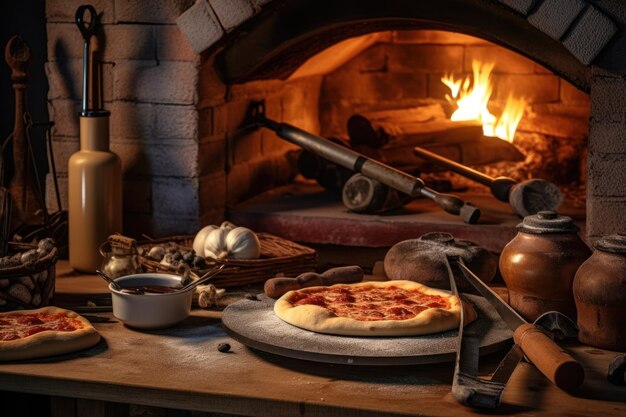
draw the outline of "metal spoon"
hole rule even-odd
[[[188,291],[196,287],[201,284],[205,283],[209,281],[217,275],[218,275],[220,271],[224,268],[225,264],[222,264],[214,269],[206,273],[201,277],[197,280],[192,282],[173,292],[174,293],[179,293]]]
[[[94,271],[108,283],[116,290],[121,291],[122,289],[122,287],[118,284],[111,278],[106,274],[103,272],[99,270]]]
[[[106,274],[99,270],[96,270],[96,273],[101,277],[107,282],[111,284],[114,289],[123,293],[140,295],[145,293],[144,292],[144,291],[138,289],[134,289],[124,288],[122,287]]]
[[[197,280],[166,294],[172,294],[184,292],[188,291],[193,289],[199,285],[207,282],[215,276],[224,268],[225,264],[223,264],[208,272],[201,277]],[[111,284],[114,289],[123,293],[139,295],[143,295],[147,292],[139,288],[135,288],[131,289],[122,287],[118,284],[106,274],[99,270],[96,270],[96,273],[106,281]]]

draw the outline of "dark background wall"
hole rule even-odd
[[[41,0],[22,0],[18,1],[0,1],[0,44],[2,53],[0,61],[0,143],[3,143],[13,130],[14,124],[14,95],[10,78],[11,71],[4,58],[4,50],[9,39],[14,35],[20,35],[31,49],[32,61],[30,65],[27,94],[27,103],[28,109],[34,121],[44,121],[48,120],[47,103],[48,82],[45,75],[44,64],[47,60],[45,14],[45,2]],[[39,128],[33,138],[38,164],[43,170],[47,171],[46,156],[43,145],[43,134]],[[4,159],[10,165],[11,159],[10,152]]]

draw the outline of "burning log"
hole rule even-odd
[[[351,117],[347,125],[350,143],[355,150],[380,161],[406,171],[430,171],[437,170],[437,166],[423,161],[413,155],[413,146],[420,146],[466,165],[480,165],[503,161],[520,161],[525,158],[514,145],[502,140],[483,136],[482,126],[475,121],[457,122],[443,119],[425,120],[425,115],[430,114],[436,117],[437,112],[433,110],[431,105],[423,107],[358,114]],[[424,107],[431,109],[418,111]]]

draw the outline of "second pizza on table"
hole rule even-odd
[[[50,306],[34,310],[24,310],[0,313],[0,361],[32,359],[64,354],[92,347],[99,342],[100,336],[88,320],[73,311]]]
[[[468,302],[461,303],[458,297],[441,290],[431,288],[412,281],[385,281],[383,282],[364,282],[353,284],[340,284],[324,287],[311,287],[287,292],[275,302],[274,310],[278,317],[288,323],[314,332],[347,336],[409,336],[430,334],[458,328],[460,320],[460,313],[463,308],[465,324],[472,322],[477,316],[475,311]]]

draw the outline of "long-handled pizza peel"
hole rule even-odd
[[[539,317],[533,324],[528,323],[464,265],[461,259],[455,261],[467,279],[495,309],[503,320],[514,332],[515,344],[499,365],[489,381],[477,377],[478,365],[478,347],[482,335],[465,328],[465,316],[461,313],[457,346],[457,352],[452,389],[453,396],[460,402],[470,407],[483,408],[496,408],[500,403],[501,397],[507,382],[517,365],[524,355],[549,379],[559,388],[570,391],[578,387],[584,379],[584,370],[576,360],[560,348],[551,337],[551,331],[554,337],[574,337],[578,334],[576,326],[569,318],[558,312],[548,312]],[[452,292],[459,297],[459,295],[449,263],[447,264]]]

